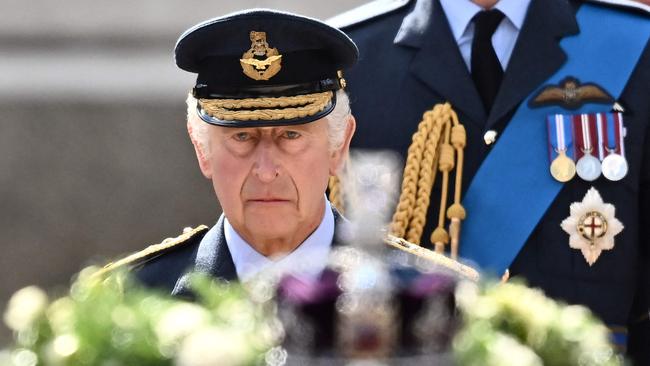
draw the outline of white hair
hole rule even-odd
[[[334,110],[325,117],[328,122],[328,134],[329,150],[334,151],[338,149],[343,145],[345,137],[345,132],[348,125],[351,113],[349,99],[347,93],[340,89],[336,94],[336,104]],[[187,107],[187,121],[192,140],[199,145],[199,148],[203,154],[209,153],[208,132],[211,125],[205,122],[198,116],[197,109],[197,100],[189,93],[186,101]]]
[[[328,121],[328,132],[329,150],[334,151],[338,149],[343,145],[345,137],[345,132],[351,116],[351,109],[348,94],[343,90],[338,90],[336,94],[336,104],[332,112],[325,117]]]

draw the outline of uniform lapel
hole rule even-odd
[[[395,39],[395,43],[403,46],[415,48],[417,51],[410,65],[410,71],[414,76],[451,103],[455,109],[461,111],[474,122],[482,126],[485,120],[485,113],[480,99],[467,68],[463,60],[439,0],[418,0],[412,12],[405,18]]]
[[[334,218],[335,229],[334,236],[332,242],[332,248],[341,246],[346,245],[345,239],[346,235],[345,230],[347,230],[347,226],[349,222],[336,208],[332,207],[332,210]],[[349,235],[346,236],[349,237]]]
[[[204,236],[199,246],[193,270],[196,272],[207,274],[219,280],[232,281],[237,280],[237,273],[229,250],[225,239],[224,228],[224,216],[221,217],[214,227]],[[190,288],[189,277],[189,272],[179,278],[172,292],[173,296],[192,297]]]
[[[561,38],[570,35],[579,33],[573,9],[566,0],[532,0],[511,58],[506,70],[502,84],[490,114],[485,128],[488,129],[510,112],[525,98],[529,95],[542,83],[561,67],[566,60],[566,55],[559,45]]]
[[[207,274],[219,280],[232,281],[237,280],[237,275],[233,260],[225,239],[224,228],[224,216],[222,216],[217,223],[204,237],[199,245],[193,270],[196,272]],[[172,292],[172,295],[182,297],[193,298],[190,283],[189,272],[182,275],[178,280]],[[335,224],[335,230],[339,229],[343,229],[347,220],[336,209],[332,208]],[[332,247],[344,245],[335,231],[335,235],[332,243]]]

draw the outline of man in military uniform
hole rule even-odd
[[[329,23],[346,31],[360,48],[361,61],[346,74],[355,115],[360,124],[351,146],[369,149],[391,149],[405,156],[423,113],[439,103],[450,102],[467,130],[462,191],[467,214],[460,240],[460,255],[500,276],[507,268],[512,276],[523,276],[531,286],[541,287],[548,295],[575,304],[585,304],[607,323],[617,344],[623,346],[639,365],[650,365],[650,279],[650,50],[648,43],[649,8],[631,1],[501,0],[400,0],[373,2],[332,19]],[[424,238],[428,238],[438,216],[438,206],[430,205]],[[441,189],[438,181],[430,196],[437,197]]]
[[[324,195],[330,178],[340,168],[347,154],[355,123],[350,111],[341,71],[356,62],[358,52],[356,46],[344,33],[321,22],[296,15],[265,10],[254,10],[237,13],[206,21],[191,28],[181,36],[175,48],[176,62],[181,69],[198,74],[196,84],[187,99],[188,113],[187,125],[202,174],[211,181],[223,212],[215,226],[188,229],[178,238],[169,239],[108,266],[108,270],[123,266],[134,267],[137,278],[146,285],[164,289],[178,295],[188,294],[187,272],[199,271],[224,280],[249,280],[265,269],[272,267],[315,276],[324,268],[335,237],[335,227],[342,219]]]

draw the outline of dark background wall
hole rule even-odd
[[[221,211],[209,183],[201,176],[185,130],[184,99],[195,78],[175,68],[172,53],[176,39],[186,28],[202,20],[247,7],[269,7],[293,11],[323,19],[359,5],[363,0],[203,1],[115,0],[108,2],[73,0],[62,2],[0,0],[0,194],[0,311],[4,311],[9,296],[17,289],[32,284],[64,291],[72,275],[87,264],[99,264],[180,233],[183,227],[214,223]],[[0,328],[0,347],[8,341],[9,335],[3,324]]]

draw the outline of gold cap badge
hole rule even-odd
[[[281,61],[282,55],[280,55],[277,49],[270,47],[266,39],[266,32],[250,31],[251,48],[243,54],[240,63],[245,75],[255,80],[268,80],[279,72],[281,68]]]

